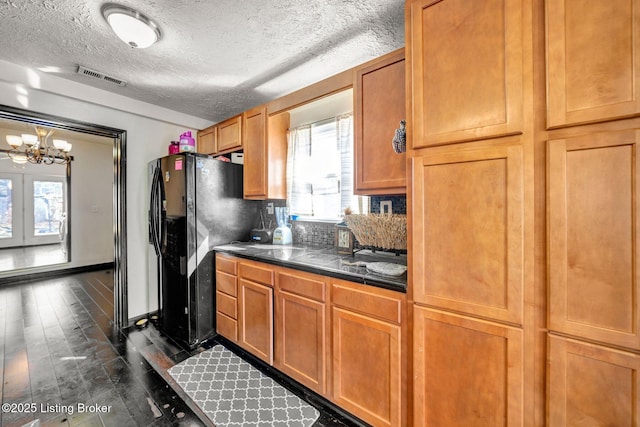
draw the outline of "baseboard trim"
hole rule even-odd
[[[114,268],[114,262],[110,262],[108,263],[104,263],[56,270],[25,274],[16,276],[4,277],[0,278],[0,287],[3,286],[18,284],[63,276],[87,272],[112,269]]]

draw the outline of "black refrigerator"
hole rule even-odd
[[[259,202],[243,200],[243,166],[192,153],[182,153],[153,160],[149,165],[150,189],[149,227],[149,243],[155,255],[151,254],[150,260],[155,260],[156,277],[151,279],[158,281],[158,327],[167,335],[191,348],[195,347],[202,341],[215,335],[215,281],[214,258],[211,249],[217,245],[234,241],[248,241],[250,230],[255,225],[259,210]]]

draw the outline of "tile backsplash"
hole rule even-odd
[[[326,247],[333,247],[335,243],[335,224],[330,222],[322,222],[297,220],[292,222],[292,228],[293,244],[301,246]],[[371,213],[380,213],[380,203],[386,201],[390,201],[392,205],[392,213],[397,214],[406,214],[406,195],[386,195],[384,196],[371,196],[370,201],[370,209]],[[286,206],[286,200],[264,200],[261,205],[261,209],[264,220],[265,227],[273,229],[277,226],[275,214],[269,214],[268,209],[269,203],[273,203],[275,207],[281,207]]]
[[[392,214],[406,214],[406,195],[386,195],[384,196],[370,196],[370,213],[380,213],[380,203],[386,201],[390,201],[392,205]]]

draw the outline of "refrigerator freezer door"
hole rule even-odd
[[[159,324],[162,330],[174,339],[189,343],[191,334],[189,318],[190,309],[189,304],[190,282],[187,274],[188,240],[188,227],[186,203],[187,195],[187,180],[186,159],[184,155],[164,157],[160,159],[160,179],[164,194],[164,200],[160,201],[164,234],[162,238],[164,242],[161,257],[162,262],[161,271],[161,302]]]
[[[211,250],[214,246],[233,241],[248,241],[250,231],[255,225],[258,215],[260,202],[243,200],[243,171],[242,166],[204,157],[194,157],[195,177],[195,213],[193,230],[195,231],[195,253],[190,256],[187,269],[194,272],[197,285],[192,301],[192,306],[197,307],[191,322],[198,340],[215,334],[215,289],[214,256]]]

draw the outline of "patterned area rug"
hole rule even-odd
[[[217,427],[254,426],[310,427],[320,415],[318,411],[221,345],[216,346],[169,368],[168,373],[213,422]]]

